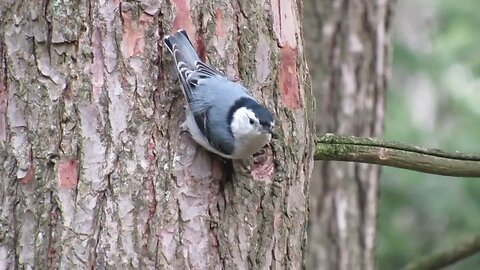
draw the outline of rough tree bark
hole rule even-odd
[[[385,0],[370,1],[330,0],[306,0],[304,4],[304,24],[307,55],[312,76],[312,84],[317,101],[316,117],[317,121],[317,133],[322,134],[329,132],[348,135],[376,137],[381,135],[383,126],[385,95],[390,64],[390,38],[392,10],[393,1]],[[378,182],[380,170],[378,166],[355,163],[329,162],[317,162],[312,178],[311,193],[311,215],[309,227],[309,250],[306,264],[308,269],[374,269]]]
[[[74,269],[103,268],[230,269],[300,268],[304,258],[308,212],[308,190],[313,148],[313,109],[308,72],[305,64],[298,3],[287,1],[228,1],[216,2],[192,0],[146,1],[25,1],[1,0],[0,5],[0,193],[0,268]],[[235,173],[233,181],[226,182],[223,161],[198,147],[184,134],[180,136],[179,124],[183,121],[183,98],[171,66],[172,61],[162,48],[161,36],[182,27],[194,38],[201,56],[214,65],[223,68],[229,76],[239,79],[277,115],[279,136],[253,164],[234,163]]]

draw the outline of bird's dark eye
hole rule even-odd
[[[254,124],[254,120],[250,118],[249,121],[249,122],[252,126]]]

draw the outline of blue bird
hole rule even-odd
[[[257,152],[270,141],[275,123],[272,113],[253,98],[247,89],[238,83],[230,80],[224,75],[200,60],[185,30],[180,30],[174,34],[166,36],[163,41],[173,56],[181,85],[188,105],[187,107],[185,124],[194,141],[213,153],[228,159],[246,159]]]

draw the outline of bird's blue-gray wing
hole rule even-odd
[[[209,102],[209,93],[201,93],[209,88],[201,87],[202,81],[212,79],[217,77],[225,80],[222,74],[207,65],[200,60],[188,36],[183,29],[173,35],[167,36],[163,39],[165,44],[173,56],[176,63],[177,70],[183,91],[198,127],[212,147],[223,153],[229,154],[228,147],[222,144],[208,128],[210,122],[212,105]]]

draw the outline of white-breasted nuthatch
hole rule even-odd
[[[225,158],[232,159],[245,159],[259,151],[271,139],[275,122],[272,113],[253,98],[247,89],[238,83],[232,81],[215,69],[202,62],[199,58],[185,30],[180,30],[174,34],[165,37],[164,42],[174,58],[179,77],[188,106],[186,112],[186,126],[193,139],[199,144],[208,150]]]

